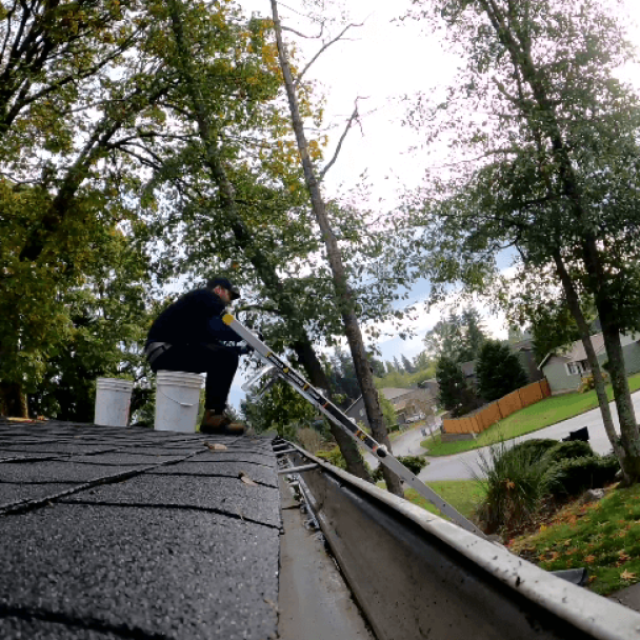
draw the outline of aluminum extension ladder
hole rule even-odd
[[[463,528],[484,538],[484,533],[418,478],[389,452],[386,446],[382,445],[362,430],[324,395],[309,383],[287,363],[280,358],[264,343],[231,314],[225,313],[222,318],[225,324],[235,331],[267,365],[254,376],[250,381],[243,385],[243,389],[248,389],[260,378],[268,375],[272,376],[272,382],[279,378],[283,379],[333,423],[344,430],[384,465],[398,476],[408,485],[429,501],[442,513]],[[263,394],[270,384],[266,384],[262,391]]]

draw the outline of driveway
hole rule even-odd
[[[588,427],[591,447],[597,454],[605,454],[611,451],[611,446],[606,435],[599,408],[590,411],[510,441],[514,443],[537,438],[548,438],[560,440],[571,432],[583,427]],[[444,457],[428,457],[429,465],[422,470],[418,477],[424,481],[443,480],[471,479],[481,474],[478,462],[480,454],[487,455],[490,446],[479,449]],[[392,443],[394,455],[415,455],[424,454],[425,450],[420,447],[420,441],[424,438],[418,428],[405,434]],[[631,395],[636,415],[640,418],[640,390]],[[617,411],[613,401],[610,405],[615,425],[618,427]],[[366,455],[366,460],[376,466],[373,456]]]

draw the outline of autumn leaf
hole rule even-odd
[[[240,471],[239,476],[240,480],[245,484],[249,486],[260,486],[250,478],[244,471]]]
[[[593,563],[596,559],[597,558],[593,555],[589,555],[584,558],[584,562],[588,564],[589,564]]]
[[[625,570],[620,574],[620,578],[623,580],[628,581],[634,580],[636,576],[636,574],[627,570]]]
[[[214,451],[226,451],[229,449],[225,445],[217,443],[213,443],[213,444],[206,441],[205,440],[204,444],[209,450]]]

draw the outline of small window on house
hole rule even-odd
[[[585,368],[582,361],[578,362],[570,362],[566,364],[566,367],[569,375],[581,375],[585,372]]]

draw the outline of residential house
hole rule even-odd
[[[539,368],[536,362],[533,346],[533,341],[531,337],[526,337],[521,340],[511,343],[510,344],[511,349],[517,356],[530,383],[541,380],[544,376],[542,372]]]
[[[424,388],[412,388],[408,389],[396,388],[384,388],[379,390],[385,398],[390,401],[396,411],[399,425],[406,424],[425,416],[432,415],[437,397],[437,384]],[[348,417],[369,427],[363,400],[361,395],[345,412]]]
[[[590,373],[590,369],[582,341],[576,341],[566,348],[548,353],[540,364],[539,368],[548,381],[552,394],[558,394],[577,390],[581,383],[581,378]],[[621,334],[621,341],[626,370],[628,375],[640,372],[640,333]],[[607,360],[602,332],[591,336],[591,340],[598,360],[602,366]]]

